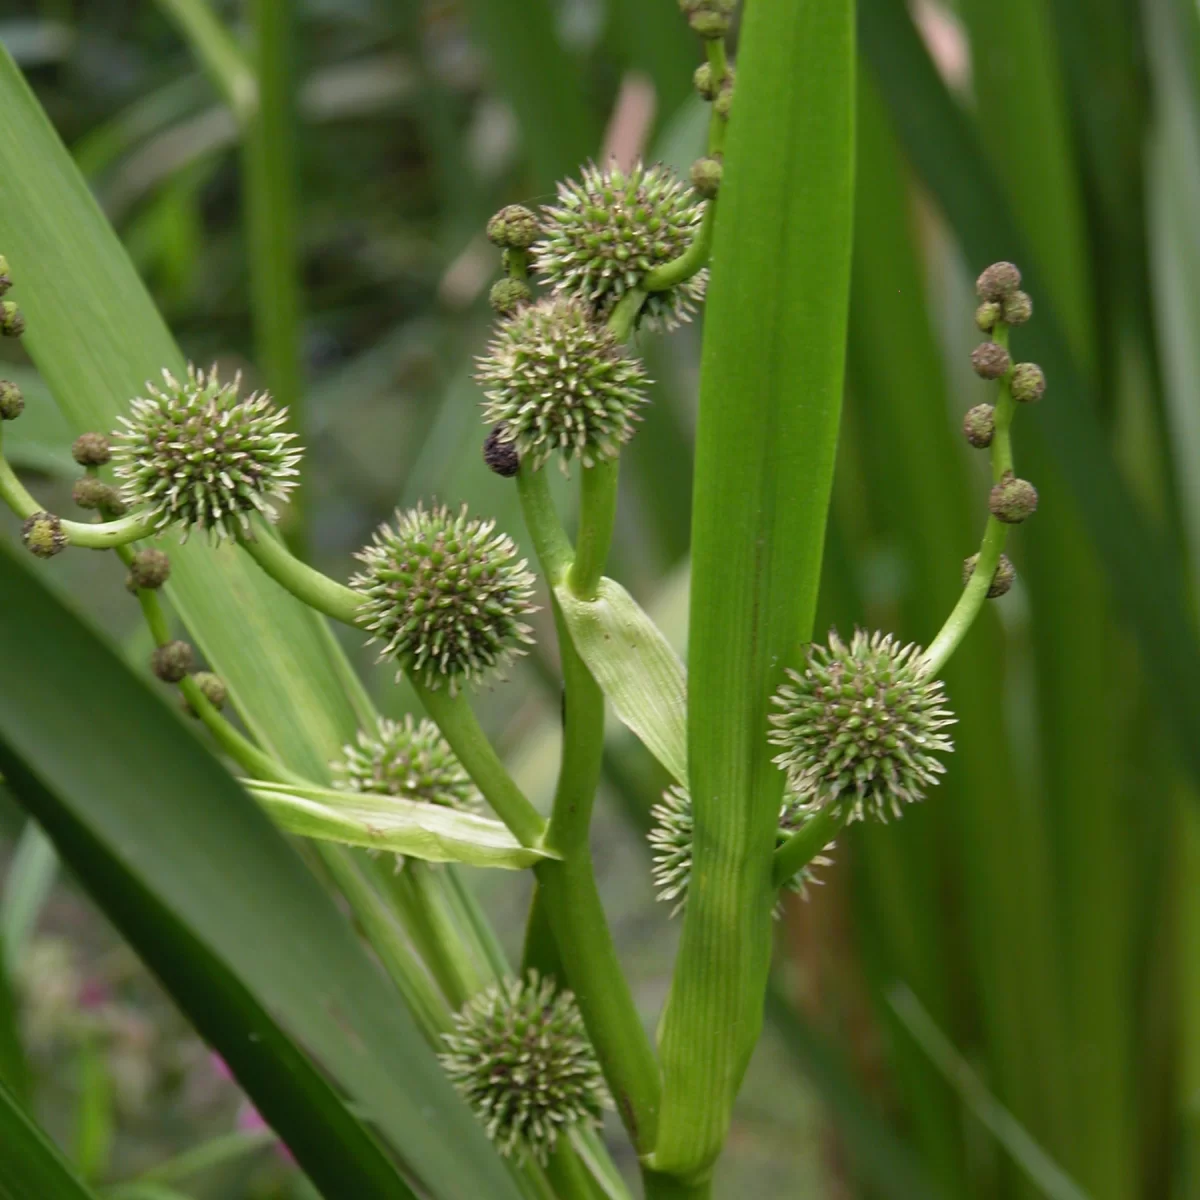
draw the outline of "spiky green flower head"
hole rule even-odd
[[[827,645],[812,644],[803,673],[788,670],[789,681],[781,686],[771,701],[780,711],[771,715],[770,741],[782,749],[774,761],[787,772],[788,786],[802,806],[816,810],[837,807],[850,819],[900,817],[903,804],[918,801],[946,767],[935,755],[953,750],[952,742],[943,730],[956,720],[947,707],[943,684],[923,671],[920,648],[913,644],[902,646],[892,635],[856,630],[848,646],[832,630]]]
[[[259,513],[272,522],[276,517],[275,501],[285,502],[297,483],[300,452],[293,444],[296,436],[283,428],[287,410],[277,409],[266,394],[239,395],[240,375],[227,384],[220,381],[215,367],[206,373],[190,365],[182,382],[164,370],[162,386],[147,385],[147,396],[132,400],[130,416],[121,419],[122,429],[114,435],[114,468],[127,503],[146,506],[157,515],[156,530],[174,524],[182,527],[184,540],[196,525],[207,532],[211,540],[251,534],[250,514]]]
[[[465,505],[456,516],[445,506],[397,512],[395,525],[382,524],[370,544],[356,555],[365,568],[351,579],[351,585],[363,598],[363,625],[383,647],[378,659],[393,661],[432,690],[445,684],[452,694],[503,667],[532,642],[531,631],[521,618],[537,610],[531,602],[533,577],[509,536],[495,533],[494,522],[469,519]]]
[[[411,715],[406,715],[403,722],[382,718],[375,730],[359,730],[355,743],[343,747],[343,759],[332,764],[335,786],[345,790],[386,795],[453,808],[462,811],[480,811],[483,798],[434,723],[426,719],[414,722]]]
[[[651,814],[655,822],[647,836],[652,848],[652,875],[658,901],[676,901],[670,915],[675,918],[685,907],[692,865],[694,830],[693,806],[689,792],[680,785],[672,785],[663,795],[660,803],[652,807]],[[785,795],[780,812],[779,842],[785,840],[796,829],[815,814],[797,803],[796,796]],[[814,868],[830,865],[832,860],[818,855],[787,882],[786,889],[807,898],[807,885],[819,883]],[[783,911],[781,903],[774,908],[776,917]]]
[[[483,1125],[500,1153],[523,1161],[528,1155],[545,1165],[560,1136],[599,1126],[604,1108],[611,1107],[603,1078],[573,994],[531,970],[524,979],[511,978],[496,982],[470,1000],[454,1018],[454,1031],[443,1035],[447,1050],[439,1056],[445,1071]]]
[[[624,294],[639,286],[648,272],[680,256],[692,244],[705,208],[693,191],[665,166],[637,164],[627,173],[611,163],[606,169],[590,164],[582,170],[580,180],[558,184],[558,206],[545,208],[542,215],[543,238],[532,247],[533,261],[538,272],[558,290],[576,297],[591,307],[597,319],[604,320]],[[707,271],[702,271],[673,288],[647,296],[640,319],[649,327],[669,330],[689,319],[706,293]]]
[[[573,457],[588,465],[618,456],[621,446],[631,438],[639,418],[637,410],[646,402],[646,372],[640,361],[626,356],[612,331],[593,320],[586,306],[569,296],[552,295],[523,308],[499,324],[487,354],[477,360],[476,380],[484,387],[483,419],[503,426],[498,438],[516,447],[519,457],[538,470],[556,450],[564,470]]]

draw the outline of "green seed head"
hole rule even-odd
[[[269,520],[276,519],[275,501],[285,501],[295,487],[300,453],[292,444],[295,435],[283,429],[287,411],[276,409],[264,393],[239,397],[239,377],[229,384],[220,383],[215,368],[207,373],[190,366],[182,383],[165,370],[163,387],[148,386],[146,397],[133,400],[129,417],[120,419],[123,429],[115,435],[115,472],[123,484],[123,497],[132,505],[145,505],[157,515],[156,528],[160,530],[174,523],[182,527],[184,540],[195,525],[207,531],[212,540],[250,533],[250,514],[257,512]]]
[[[1006,296],[1002,303],[1002,319],[1007,325],[1016,326],[1026,323],[1032,315],[1032,302],[1030,296],[1023,291],[1017,290]]]
[[[1013,399],[1020,403],[1033,403],[1039,401],[1044,394],[1046,385],[1045,376],[1040,367],[1033,363],[1018,363],[1013,369],[1010,385]]]
[[[24,333],[26,326],[25,319],[14,301],[1,301],[0,306],[0,336],[18,338]]]
[[[533,246],[534,263],[539,273],[559,291],[577,298],[603,320],[625,293],[639,286],[647,272],[680,256],[690,246],[703,216],[703,206],[693,192],[663,165],[646,167],[639,163],[626,173],[613,165],[604,170],[592,164],[582,170],[581,180],[558,184],[558,206],[543,210],[543,238]],[[652,328],[673,328],[691,316],[704,294],[708,274],[703,271],[668,291],[650,294],[643,308],[642,320]]]
[[[509,441],[505,440],[506,425],[501,421],[492,427],[483,444],[483,459],[489,469],[502,477],[509,478],[516,476],[520,468],[520,457],[516,447]]]
[[[94,432],[87,432],[79,436],[72,445],[72,456],[75,462],[82,466],[103,466],[111,460],[112,453],[109,441],[104,435]]]
[[[978,277],[976,288],[980,299],[986,301],[1001,302],[1020,287],[1021,273],[1014,264],[1007,262],[997,262],[987,267]]]
[[[991,490],[989,497],[989,510],[996,519],[1007,524],[1020,524],[1036,511],[1038,502],[1038,494],[1035,487],[1029,482],[1015,477],[1009,471]]]
[[[151,670],[156,677],[166,683],[178,683],[190,673],[194,664],[194,655],[191,645],[182,641],[172,641],[156,648],[151,657]]]
[[[651,814],[655,822],[647,836],[652,848],[652,875],[658,901],[676,901],[670,915],[674,917],[685,908],[692,865],[694,830],[693,807],[689,792],[680,785],[673,785],[663,795],[660,803],[652,807]],[[812,815],[809,811],[799,812],[794,797],[785,796],[780,813],[780,841]],[[807,898],[807,884],[819,882],[812,868],[830,865],[831,859],[819,856],[788,881],[785,888]],[[782,913],[782,905],[776,905],[775,915]]]
[[[531,210],[521,205],[510,205],[497,212],[489,221],[487,227],[487,235],[490,241],[501,248],[520,249],[528,249],[536,241],[539,231],[538,219]]]
[[[1003,596],[1011,589],[1016,577],[1015,569],[1007,556],[1002,553],[987,594],[988,598],[993,599]],[[966,585],[974,574],[979,558],[978,553],[966,558],[963,564],[963,584]]]
[[[985,301],[977,307],[975,314],[975,322],[977,327],[982,333],[989,334],[993,331],[995,325],[1001,318],[1001,305],[993,301]]]
[[[38,558],[50,558],[61,552],[67,546],[67,538],[63,531],[60,518],[53,514],[42,511],[33,514],[22,523],[22,541],[26,548]]]
[[[599,1127],[604,1109],[610,1106],[600,1069],[572,992],[557,989],[554,981],[531,970],[525,979],[508,979],[496,982],[470,1000],[454,1018],[454,1031],[443,1035],[446,1049],[440,1056],[443,1067],[501,1154],[523,1161],[528,1155],[545,1165],[562,1134]]]
[[[140,589],[152,590],[162,587],[170,576],[170,562],[167,554],[155,548],[148,548],[139,551],[134,554],[130,564],[130,571],[125,584],[131,592]]]
[[[497,281],[493,284],[489,294],[489,301],[494,311],[501,316],[511,315],[532,299],[532,292],[525,280],[506,277]]]
[[[985,379],[992,380],[999,379],[1007,373],[1011,365],[1011,359],[1007,350],[1001,345],[991,341],[982,343],[976,347],[971,356],[972,366],[976,374]]]
[[[382,525],[370,545],[356,555],[365,568],[350,581],[363,599],[364,625],[383,646],[379,657],[397,662],[402,671],[410,673],[433,690],[445,683],[453,695],[466,684],[475,684],[523,652],[523,643],[531,643],[530,628],[520,619],[537,609],[530,601],[533,580],[510,537],[494,533],[494,523],[468,519],[465,506],[456,517],[445,507],[397,513],[396,526]]]
[[[690,172],[691,183],[696,192],[703,197],[710,199],[716,196],[719,190],[723,175],[723,163],[719,156],[700,158],[693,163]]]
[[[891,636],[857,630],[848,646],[832,631],[827,645],[812,644],[803,673],[788,670],[789,681],[781,686],[771,701],[780,711],[771,716],[770,741],[782,749],[774,761],[787,772],[788,787],[803,808],[814,810],[837,806],[853,820],[869,816],[882,820],[901,815],[903,804],[918,801],[946,768],[934,755],[952,750],[950,738],[941,731],[955,720],[946,706],[943,685],[922,672],[920,649],[914,645],[902,646]]]
[[[24,410],[24,398],[18,386],[13,382],[6,380],[0,380],[0,420],[16,420]]]
[[[409,714],[402,723],[382,718],[376,730],[358,732],[356,743],[343,747],[343,759],[331,765],[336,786],[349,791],[389,795],[466,811],[480,811],[483,798],[434,724],[425,718],[416,723]]]
[[[633,436],[638,409],[645,401],[646,372],[640,361],[625,356],[612,331],[592,320],[586,307],[572,298],[554,294],[528,306],[498,326],[487,354],[477,361],[477,380],[483,385],[486,398],[483,407],[485,421],[504,423],[499,439],[514,444],[522,460],[528,459],[533,469],[539,469],[556,450],[561,453],[564,470],[569,459],[577,457],[587,466],[618,455],[621,445]]]
[[[995,425],[995,410],[991,404],[982,404],[972,407],[965,415],[963,425],[964,434],[969,444],[976,448],[985,448],[990,445],[994,435]]]
[[[72,499],[77,506],[86,510],[107,509],[120,500],[115,489],[105,482],[93,476],[84,475],[75,482],[72,492]]]

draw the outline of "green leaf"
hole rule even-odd
[[[396,1149],[430,1194],[446,1198],[482,1194],[515,1198],[512,1183],[473,1117],[457,1098],[412,1020],[322,890],[263,813],[186,730],[181,719],[8,553],[0,553],[0,590],[5,595],[6,619],[0,625],[0,766],[18,798],[33,813],[72,869],[210,1042],[221,1051],[269,1123],[282,1135],[326,1196],[403,1197],[412,1195],[377,1141],[297,1047],[303,1045],[370,1124]]]
[[[406,800],[397,797],[249,780],[243,782],[282,829],[293,834],[409,856],[431,862],[458,862],[473,866],[522,869],[556,855],[523,847],[499,821],[439,805]]]
[[[101,1181],[108,1170],[115,1132],[115,1120],[112,1089],[104,1048],[90,1035],[81,1044],[77,1057],[79,1096],[76,1130],[74,1159],[82,1176],[89,1181]]]
[[[0,902],[0,939],[4,947],[4,965],[10,973],[15,972],[51,889],[57,872],[57,859],[52,845],[34,821],[28,821],[23,829],[12,858]]]
[[[659,629],[622,586],[610,579],[602,578],[595,601],[580,600],[562,583],[554,591],[576,648],[619,717],[679,782],[687,783],[687,744],[686,735],[687,689],[684,665]]]
[[[706,313],[694,491],[689,671],[688,762],[696,825],[693,868],[679,956],[660,1039],[665,1092],[654,1167],[672,1174],[701,1175],[715,1159],[728,1128],[732,1103],[759,1032],[771,947],[771,861],[782,781],[766,738],[769,697],[811,635],[840,411],[849,283],[854,139],[854,12],[847,0],[756,0],[745,11],[739,48],[737,103],[732,116],[715,235],[710,296]]]
[[[0,1200],[42,1200],[96,1200],[96,1195],[79,1179],[47,1136],[26,1114],[14,1096],[0,1079],[0,1147],[3,1151],[3,1169],[0,1173]]]

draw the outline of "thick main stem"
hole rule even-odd
[[[350,588],[331,579],[293,556],[271,530],[260,524],[253,534],[239,539],[239,543],[261,568],[277,582],[310,607],[342,623],[357,627],[363,599]]]

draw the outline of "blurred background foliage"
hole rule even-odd
[[[1020,585],[987,613],[947,672],[959,743],[945,784],[900,823],[845,833],[823,884],[781,921],[769,1027],[741,1100],[717,1192],[725,1196],[1188,1197],[1200,1194],[1196,1160],[1200,1090],[1200,836],[1200,664],[1194,606],[1200,563],[1200,22],[1192,0],[959,0],[861,0],[858,189],[846,413],[823,580],[822,625],[881,627],[926,643],[953,603],[985,518],[986,467],[957,434],[962,413],[987,395],[970,370],[974,274],[994,257],[1017,260],[1035,300],[1034,322],[1014,334],[1015,353],[1047,368],[1047,398],[1017,423],[1018,469],[1041,490],[1041,512],[1013,540]],[[201,6],[194,0],[6,0],[0,30],[193,361],[236,368],[292,404],[308,450],[305,500],[290,532],[334,575],[397,503],[466,501],[520,538],[515,489],[483,470],[472,361],[488,335],[487,289],[497,265],[481,227],[501,203],[550,199],[555,181],[604,151],[686,165],[699,153],[706,114],[690,90],[699,52],[671,0],[314,0]],[[4,965],[0,1012],[14,1002],[43,1120],[94,1179],[123,1177],[238,1127],[262,1139],[235,1088],[10,805],[0,825]],[[612,570],[682,647],[685,641],[690,459],[700,328],[664,340],[642,336],[657,401],[627,453]],[[629,737],[613,730],[594,845],[611,918],[648,1022],[664,998],[676,931],[652,900],[643,834],[661,771]],[[554,783],[558,711],[551,635],[480,709],[522,783],[541,800]],[[70,433],[26,364],[10,362],[30,401],[8,449],[53,505],[67,505]],[[145,661],[145,638],[113,561],[69,554],[42,573]],[[187,1179],[193,1197],[305,1195],[287,1162],[266,1150]],[[471,873],[515,948],[527,892],[520,882]],[[410,700],[351,638],[347,644],[384,711],[404,712]],[[271,99],[253,118],[239,110],[238,77],[250,71]]]

